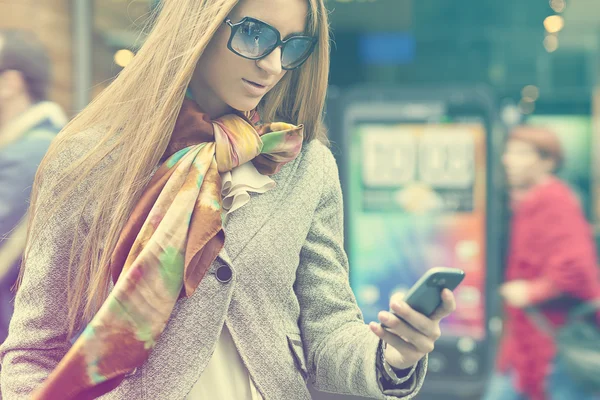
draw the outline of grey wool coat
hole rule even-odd
[[[265,194],[253,195],[249,203],[230,214],[225,230],[226,245],[192,297],[178,301],[169,322],[146,363],[125,379],[119,387],[101,398],[106,399],[183,400],[208,363],[226,321],[242,359],[259,391],[266,400],[311,399],[306,383],[310,380],[317,390],[382,399],[412,399],[423,384],[427,359],[422,360],[408,380],[396,389],[384,390],[378,380],[376,356],[380,340],[366,325],[349,284],[349,266],[343,246],[343,204],[337,166],[331,151],[318,140],[305,145],[297,159],[287,164],[273,178],[277,186]],[[74,229],[86,229],[68,225],[67,210],[61,210],[53,219],[53,226],[42,233],[42,239],[31,251],[22,285],[16,296],[15,309],[7,340],[0,348],[2,397],[6,400],[23,399],[46,378],[72,344],[66,336],[66,267]],[[63,169],[91,145],[85,134],[49,168],[43,179],[51,182],[56,172]],[[228,266],[234,275],[225,284],[216,278],[216,269]],[[39,196],[48,196],[47,184],[42,183]],[[85,185],[106,184],[94,181],[93,176]]]

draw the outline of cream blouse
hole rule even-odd
[[[185,400],[263,400],[252,380],[239,354],[226,323],[224,323],[221,334],[217,342],[215,350],[208,364],[188,395]],[[276,186],[275,182],[267,176],[260,174],[250,161],[226,173],[221,174],[222,180],[222,190],[224,217],[224,225],[226,221],[226,216],[246,204],[250,199],[249,192],[264,193]]]

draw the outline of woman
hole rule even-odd
[[[387,311],[379,315],[389,330],[376,323],[365,326],[348,283],[348,266],[342,243],[343,233],[341,192],[335,161],[326,147],[321,119],[327,85],[329,58],[327,11],[322,0],[165,0],[151,32],[134,60],[104,92],[65,129],[49,151],[35,183],[30,234],[22,282],[17,295],[9,337],[1,349],[3,399],[21,398],[36,390],[34,398],[92,398],[104,393],[106,399],[310,399],[305,382],[310,378],[319,390],[381,398],[412,398],[419,389],[427,365],[424,357],[439,336],[439,320],[455,309],[452,292],[443,292],[441,308],[429,318],[417,313],[396,297],[391,299],[392,308],[406,323]],[[258,116],[264,121],[286,121],[258,126]]]
[[[554,133],[544,128],[521,126],[511,132],[503,157],[513,208],[506,280],[500,289],[505,305],[506,322],[498,356],[498,369],[489,386],[485,400],[583,400],[595,398],[580,387],[569,375],[565,366],[556,356],[555,342],[527,311],[531,306],[540,309],[555,328],[565,324],[568,308],[579,302],[600,298],[600,286],[595,245],[592,232],[575,195],[569,187],[554,175],[560,169],[564,158],[560,142]]]

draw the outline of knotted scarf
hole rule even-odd
[[[97,313],[56,368],[32,397],[37,400],[93,399],[110,391],[119,385],[125,376],[145,362],[168,321],[178,299],[192,295],[224,245],[225,238],[222,222],[221,174],[251,160],[260,173],[270,175],[278,172],[282,165],[295,159],[301,150],[303,139],[303,127],[284,123],[259,124],[257,112],[230,114],[212,121],[207,115],[202,113],[195,102],[186,98],[183,104],[162,162],[133,211],[121,234],[111,258],[110,267],[114,288]]]

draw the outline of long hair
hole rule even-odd
[[[19,283],[27,269],[28,253],[35,247],[38,234],[47,225],[50,230],[58,211],[64,212],[69,206],[68,200],[74,196],[82,196],[81,186],[87,181],[102,182],[106,185],[90,185],[85,189],[81,209],[68,211],[81,227],[85,208],[93,205],[85,234],[75,229],[67,270],[68,327],[70,336],[94,316],[110,291],[110,258],[125,224],[149,181],[153,169],[159,162],[168,144],[188,86],[197,63],[209,43],[238,0],[163,0],[153,14],[144,43],[132,61],[106,89],[64,128],[52,144],[40,166],[33,186],[26,248]],[[329,26],[324,0],[307,0],[309,4],[308,33],[319,38],[315,52],[301,68],[290,72],[265,97],[259,106],[263,121],[280,120],[305,125],[306,141],[317,139],[327,142],[322,121],[329,72]],[[97,143],[62,172],[54,189],[38,191],[44,185],[44,173],[53,174],[52,161],[69,149],[80,133],[91,128],[100,128]]]

